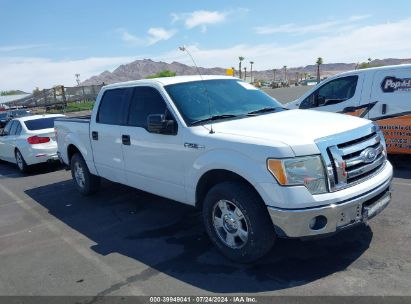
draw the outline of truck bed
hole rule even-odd
[[[54,121],[57,121],[73,122],[84,123],[90,123],[91,117],[91,115],[86,115],[82,116],[66,117],[59,118]]]

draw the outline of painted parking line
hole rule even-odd
[[[18,177],[23,176],[19,173],[11,173],[7,174],[0,174],[0,179],[4,179],[12,177]]]
[[[393,180],[392,184],[406,186],[411,186],[411,183],[398,182],[394,181]]]

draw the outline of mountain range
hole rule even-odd
[[[142,79],[165,70],[169,70],[174,72],[178,75],[194,75],[198,74],[197,70],[194,66],[190,66],[177,62],[168,63],[164,62],[157,62],[150,59],[144,59],[142,60],[137,60],[127,64],[121,65],[112,72],[106,71],[98,75],[92,77],[82,82],[83,85],[109,84],[119,82]],[[357,67],[358,63],[328,63],[321,65],[321,77],[328,77],[346,71],[353,70]],[[316,76],[317,65],[308,65],[304,67],[295,67],[287,68],[287,75],[288,79],[295,79],[297,73]],[[396,65],[400,64],[411,63],[411,58],[407,59],[401,59],[390,58],[386,59],[377,59],[370,62],[371,65],[381,66],[386,65]],[[253,71],[253,79],[258,80],[272,80],[274,76],[274,71],[272,70]],[[226,69],[221,67],[207,68],[199,67],[200,73],[204,75],[226,75]],[[284,78],[284,69],[276,69],[276,79],[280,80]],[[247,76],[251,75],[248,69]]]

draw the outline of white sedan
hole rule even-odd
[[[0,159],[9,162],[15,163],[21,172],[27,172],[31,165],[47,162],[54,160],[58,160],[57,151],[57,143],[55,139],[54,126],[54,120],[59,117],[63,117],[65,115],[58,114],[36,115],[16,118],[8,122],[3,131],[0,137]]]

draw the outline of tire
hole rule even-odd
[[[207,194],[203,206],[203,218],[208,235],[217,248],[228,258],[236,262],[247,263],[255,261],[262,257],[270,251],[274,244],[276,237],[274,230],[274,226],[270,218],[264,203],[257,193],[247,184],[240,182],[224,182],[214,186]]]
[[[86,163],[83,157],[78,152],[72,156],[70,164],[72,177],[75,185],[77,189],[82,195],[86,196],[91,195],[95,193],[99,190],[100,186],[100,177],[94,175],[90,173]]]
[[[16,164],[18,169],[21,173],[25,173],[29,172],[30,167],[27,164],[23,156],[19,150],[17,148],[15,152],[15,156]]]

